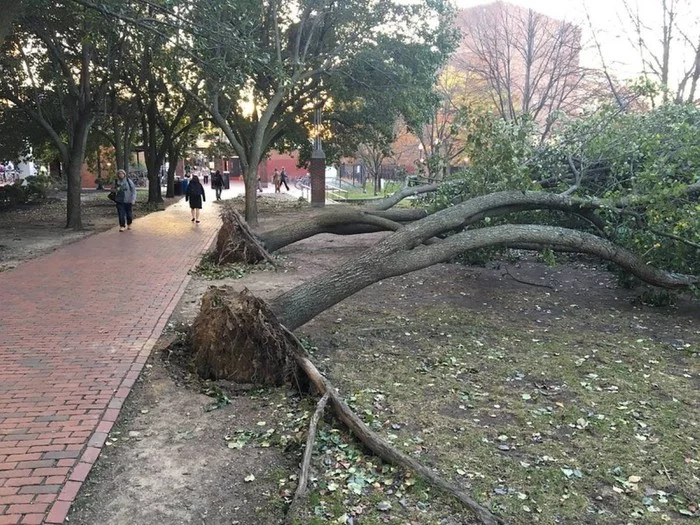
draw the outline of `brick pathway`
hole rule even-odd
[[[0,520],[0,524],[62,524],[71,504],[98,455],[122,405],[189,280],[187,273],[211,243],[219,224],[217,209],[206,203],[201,225],[191,224],[187,207],[181,202],[167,209],[136,220],[132,231],[119,233],[116,228],[64,247],[52,253],[27,262],[12,271],[0,273]]]

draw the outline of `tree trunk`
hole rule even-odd
[[[438,245],[413,247],[421,238],[416,234],[402,235],[406,230],[393,235],[358,257],[321,276],[310,283],[305,283],[274,299],[268,304],[280,323],[292,331],[328,308],[368,286],[383,279],[415,271],[441,262],[445,262],[466,251],[493,246],[506,246],[516,243],[543,244],[598,256],[616,264],[649,284],[670,289],[685,288],[700,283],[700,277],[671,274],[646,265],[644,261],[621,247],[593,235],[564,228],[529,225],[505,225],[466,231],[448,238]],[[437,222],[434,215],[419,222]]]
[[[161,164],[162,166],[163,156],[159,151],[157,141],[157,118],[155,102],[152,101],[147,108],[142,124],[144,144],[144,154],[146,163],[148,184],[148,203],[163,203],[159,178]]]
[[[333,207],[311,217],[307,220],[294,223],[283,229],[279,228],[257,234],[255,240],[269,252],[274,252],[288,245],[321,233],[327,233],[339,235],[350,235],[388,231],[396,231],[401,224],[421,219],[427,216],[426,210],[416,208],[388,209],[408,196],[436,190],[437,185],[406,187],[389,198],[367,207]],[[230,241],[234,244],[240,244],[242,239],[225,239],[229,235],[237,235],[240,229],[232,225],[220,229],[217,242],[217,249],[219,261],[232,262],[230,249],[225,258],[218,248],[228,246]],[[255,262],[246,259],[246,263]]]
[[[337,207],[308,218],[303,221],[298,221],[283,228],[276,228],[256,235],[268,252],[273,252],[295,242],[323,233],[327,233],[343,235],[350,235],[383,231],[396,231],[402,224],[392,219],[392,213],[384,212],[373,213],[350,207]],[[405,214],[399,213],[394,215],[400,217]],[[415,210],[424,214],[423,210]]]
[[[82,156],[72,155],[66,166],[67,184],[67,217],[66,228],[70,228],[74,230],[82,230],[81,209],[81,184]]]
[[[68,151],[68,158],[63,160],[66,164],[67,176],[67,217],[66,228],[70,228],[76,230],[82,230],[81,206],[82,167],[84,160],[88,136],[92,123],[92,118],[88,116],[78,114],[73,127],[70,131],[72,135],[69,140],[70,148]]]
[[[422,219],[427,216],[427,211],[419,209],[403,209],[385,210],[383,209],[398,202],[406,196],[433,190],[438,185],[426,185],[403,189],[374,207],[357,208],[351,207],[338,207],[328,210],[282,229],[278,228],[257,234],[257,240],[270,253],[278,250],[288,245],[321,233],[348,235],[397,230],[406,223]],[[566,197],[543,192],[498,192],[486,197],[479,197],[453,207],[451,214],[456,218],[450,223],[455,231],[487,216],[493,217],[509,213],[534,209],[554,209],[581,215],[590,221],[591,209],[587,208],[585,203]],[[219,236],[237,231],[234,229],[221,229]],[[466,217],[461,217],[462,210],[466,210]]]
[[[245,221],[252,227],[258,226],[257,193],[258,195],[258,175],[257,175],[259,163],[256,161],[250,163],[244,170],[243,174],[245,190]]]
[[[167,175],[166,198],[174,198],[175,194],[174,194],[175,172],[176,174],[177,164],[179,160],[179,156],[174,150],[170,150],[169,155],[169,161]]]
[[[124,154],[123,150],[122,143],[119,131],[115,125],[114,130],[114,146],[116,170],[122,169],[128,174],[128,166],[124,166]]]
[[[97,185],[96,190],[100,191],[104,190],[102,176],[101,156],[101,152],[99,146],[98,145],[97,158],[97,165],[96,163],[97,171]]]

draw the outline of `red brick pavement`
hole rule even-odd
[[[52,253],[27,262],[12,271],[0,273],[0,515],[0,524],[62,524],[71,504],[97,458],[121,407],[189,280],[188,272],[211,244],[220,221],[212,208],[205,209],[202,224],[191,223],[183,201],[165,210],[136,220],[132,231],[119,233],[116,228],[64,247]]]

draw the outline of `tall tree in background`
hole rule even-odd
[[[448,176],[452,165],[463,163],[466,144],[465,136],[468,131],[466,127],[466,114],[468,107],[484,103],[483,95],[478,93],[480,81],[473,72],[461,71],[450,65],[443,70],[437,79],[434,88],[434,92],[437,102],[425,122],[417,121],[408,121],[408,129],[418,137],[421,151],[425,156],[424,165],[430,178],[441,180]]]
[[[477,74],[484,84],[486,93],[502,117],[507,120],[518,120],[522,118],[531,118],[539,123],[543,139],[549,132],[556,112],[573,109],[575,91],[583,77],[583,71],[579,64],[581,34],[579,28],[569,23],[555,20],[532,10],[501,3],[495,3],[462,11],[459,20],[464,36],[463,45],[454,60],[455,67]]]
[[[436,20],[443,21],[452,13],[448,1],[438,0],[407,4],[394,1],[375,2],[371,1],[341,2],[330,0],[299,0],[291,2],[241,0],[233,6],[205,2],[196,9],[197,16],[206,18],[220,40],[200,39],[195,45],[202,62],[208,66],[202,70],[208,78],[207,97],[201,100],[240,158],[246,189],[246,219],[254,226],[257,222],[256,188],[258,167],[265,154],[301,121],[310,122],[312,110],[324,99],[332,98],[332,79],[348,71],[347,65],[361,54],[371,51],[381,54],[385,48],[395,53],[414,53],[416,45],[429,52],[420,55],[437,69],[442,61],[449,24],[435,24]]]
[[[328,134],[324,139],[325,146],[343,156],[359,158],[367,169],[368,178],[374,179],[374,194],[381,190],[380,172],[383,161],[394,156],[393,145],[407,122],[419,127],[429,120],[439,102],[433,88],[437,78],[438,67],[445,61],[456,40],[456,34],[448,32],[444,33],[439,55],[419,43],[407,44],[397,47],[378,39],[376,48],[371,48],[359,53],[327,83],[327,93],[331,96],[325,116]]]
[[[119,64],[121,41],[104,18],[95,12],[72,4],[57,3],[49,10],[43,2],[24,0],[22,10],[16,19],[13,33],[5,40],[0,57],[0,68],[4,79],[0,87],[0,98],[23,110],[27,115],[41,125],[58,150],[67,175],[67,228],[82,229],[80,202],[81,172],[89,132],[97,114],[104,111],[104,102],[108,87]]]
[[[648,10],[641,11],[639,1],[623,0],[624,16],[632,25],[632,31],[628,38],[637,50],[643,67],[642,73],[645,78],[650,79],[661,85],[663,102],[671,99],[678,103],[683,102],[694,103],[698,96],[698,82],[700,78],[700,19],[692,14],[690,0],[663,0],[654,4],[656,8],[652,13]]]

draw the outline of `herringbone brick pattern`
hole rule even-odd
[[[12,271],[0,273],[0,411],[0,524],[62,524],[71,504],[97,458],[122,405],[189,280],[188,272],[211,243],[220,223],[214,207],[207,206],[201,225],[190,223],[189,210],[183,202],[134,221],[134,229],[120,234],[116,228],[63,247],[52,253],[27,262]]]

